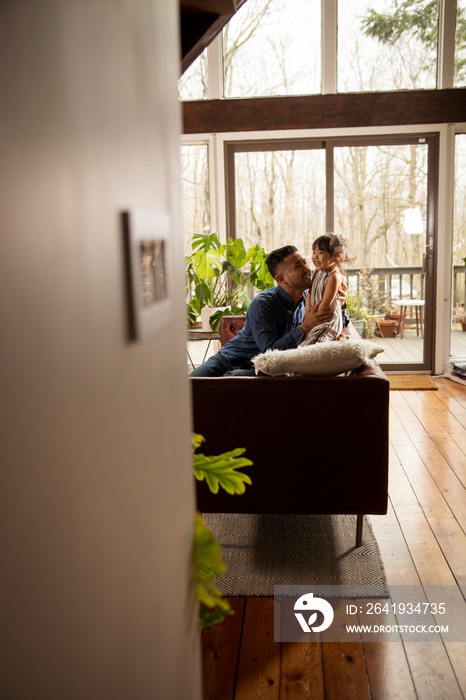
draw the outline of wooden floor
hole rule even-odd
[[[290,700],[330,698],[337,700],[390,699],[451,700],[466,697],[466,645],[459,643],[362,643],[311,642],[279,643],[273,641],[274,601],[270,598],[230,598],[236,614],[221,624],[203,633],[204,700]],[[466,585],[466,387],[445,378],[437,378],[438,391],[391,391],[389,513],[385,516],[371,516],[370,520],[379,544],[389,585]]]

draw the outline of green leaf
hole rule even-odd
[[[207,251],[203,250],[196,252],[193,256],[193,264],[196,268],[196,273],[199,278],[206,281],[211,280],[215,277],[218,277],[222,271],[222,263],[219,251],[211,249]]]
[[[221,250],[222,245],[216,233],[211,233],[209,234],[194,234],[193,238],[192,247],[192,251],[201,250],[207,252],[211,249]]]
[[[208,456],[201,454],[194,454],[194,476],[200,481],[205,479],[210,489],[214,493],[218,493],[219,487],[223,488],[228,494],[241,494],[245,492],[246,484],[251,484],[252,482],[249,476],[236,470],[252,465],[251,460],[240,456],[245,452],[245,448],[236,448],[236,449],[217,456]]]
[[[199,434],[193,433],[192,436],[192,446],[194,451],[198,449],[203,442],[205,442],[205,437]]]
[[[199,616],[200,627],[203,629],[222,622],[226,617],[234,614],[234,612],[226,602],[221,598],[217,606],[213,608],[208,608],[204,603],[200,603]]]
[[[190,327],[193,325],[199,316],[200,312],[199,301],[195,299],[190,301],[187,305],[187,316]]]
[[[225,616],[232,613],[229,603],[222,596],[221,592],[213,585],[217,577],[223,577],[225,566],[221,557],[219,544],[208,527],[204,523],[199,513],[195,513],[193,551],[193,560],[195,572],[195,579],[197,594],[200,605],[199,611],[201,627],[210,626],[223,620]]]
[[[225,315],[229,315],[225,312],[228,311],[223,309],[219,309],[213,313],[209,318],[209,324],[212,330],[214,331],[218,331],[220,326],[220,319]]]
[[[225,566],[221,556],[219,543],[211,531],[205,524],[200,515],[196,512],[194,526],[193,549],[193,560],[197,595],[199,602],[199,623],[202,628],[211,626],[224,620],[227,615],[233,614],[229,604],[222,596],[221,592],[214,586],[216,578],[224,576]],[[243,493],[245,489],[245,483],[251,484],[251,480],[248,475],[235,471],[243,467],[252,465],[251,461],[241,456],[245,452],[245,448],[237,448],[217,456],[207,457],[202,454],[193,454],[194,473],[197,479],[201,480],[205,479],[213,492],[217,493],[220,485],[229,493]],[[202,435],[194,433],[192,437],[193,453],[198,449],[205,439]]]
[[[242,239],[238,238],[234,239],[228,238],[225,251],[226,257],[231,263],[231,264],[237,268],[243,266],[247,261],[247,254]]]

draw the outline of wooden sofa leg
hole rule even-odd
[[[363,525],[364,515],[358,513],[357,517],[356,538],[356,547],[360,547],[362,543],[362,539]]]

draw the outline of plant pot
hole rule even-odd
[[[382,320],[378,322],[378,326],[380,331],[381,337],[387,338],[392,337],[396,335],[396,329],[398,324],[396,320]]]
[[[355,319],[351,321],[354,327],[360,335],[362,337],[364,337],[365,329],[365,324],[364,319]]]
[[[222,310],[227,307],[205,307],[201,309],[202,330],[207,331],[211,331],[210,321],[210,317],[220,309]]]

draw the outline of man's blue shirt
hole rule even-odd
[[[284,350],[297,347],[303,338],[303,332],[299,327],[304,311],[304,295],[296,305],[291,296],[279,285],[261,293],[253,299],[247,311],[245,325],[241,331],[221,348],[221,354],[228,358],[233,367],[238,368],[249,367],[251,358],[269,349]]]

